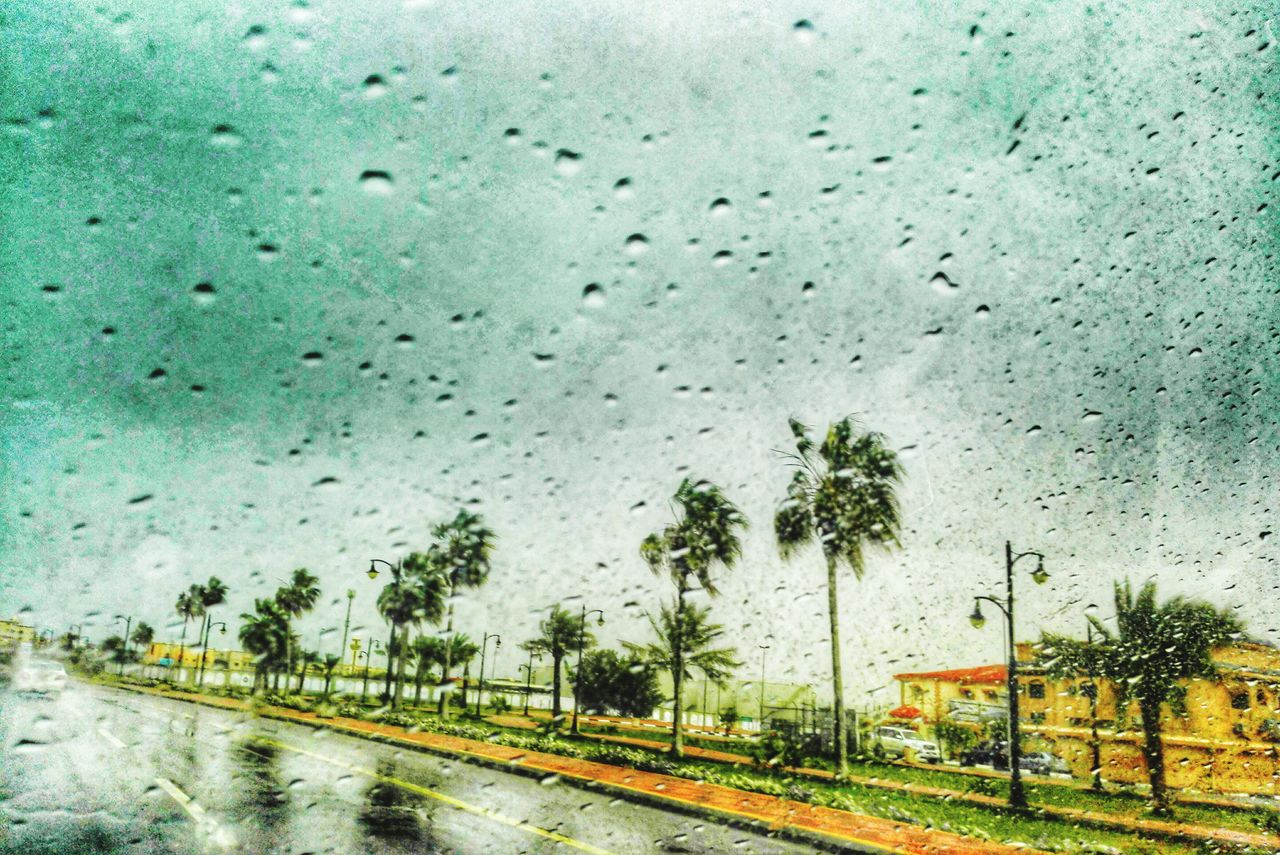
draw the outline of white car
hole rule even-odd
[[[936,763],[941,761],[941,754],[937,744],[927,740],[915,731],[900,727],[883,726],[875,728],[872,737],[872,747],[874,752],[883,757],[905,758],[909,755],[918,762]]]
[[[68,674],[61,663],[45,660],[31,660],[18,667],[13,675],[12,688],[18,692],[38,693],[43,695],[60,694],[68,685]]]

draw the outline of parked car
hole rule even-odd
[[[960,766],[989,765],[996,769],[1009,769],[1008,752],[1008,742],[1001,740],[987,740],[962,752],[960,758]]]
[[[1064,759],[1049,752],[1032,752],[1021,756],[1020,761],[1020,768],[1024,771],[1032,774],[1041,775],[1062,774],[1071,775],[1071,768]]]
[[[919,762],[936,763],[941,761],[941,754],[937,744],[924,738],[918,732],[900,727],[880,726],[873,731],[871,742],[873,753],[883,757],[904,758],[909,755]]]
[[[47,660],[33,660],[20,665],[13,674],[12,687],[14,691],[57,696],[65,689],[68,683],[68,675],[62,664]]]

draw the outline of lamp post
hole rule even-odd
[[[219,621],[218,622],[208,621],[205,626],[203,636],[200,647],[201,651],[201,659],[199,665],[197,680],[197,685],[202,688],[205,674],[208,651],[209,637],[213,626],[221,626],[221,634],[225,635],[226,627],[225,622]]]
[[[348,589],[346,593],[347,601],[346,615],[344,622],[342,641],[339,648],[340,663],[345,656],[345,652],[347,648],[347,644],[349,629],[352,604],[356,594],[355,589]]]
[[[982,595],[974,597],[974,610],[970,617],[971,624],[976,628],[980,628],[986,623],[980,609],[980,602],[985,601],[994,605],[1004,614],[1007,624],[1007,688],[1009,711],[1008,759],[1010,767],[1010,782],[1009,805],[1014,808],[1026,808],[1027,802],[1020,770],[1021,750],[1019,720],[1019,703],[1015,639],[1013,570],[1017,560],[1034,555],[1037,560],[1036,567],[1029,572],[1036,584],[1042,584],[1049,578],[1044,569],[1044,557],[1041,553],[1033,551],[1014,553],[1010,542],[1006,541],[1006,597],[1002,600],[995,597]]]
[[[582,678],[581,671],[585,633],[585,625],[587,617],[591,614],[599,613],[598,625],[605,625],[604,611],[597,609],[588,611],[584,603],[582,610],[578,640],[578,660],[577,677],[574,694],[574,705],[571,730],[575,734],[580,733],[579,726],[579,699],[581,691],[581,682]]]
[[[68,638],[73,649],[80,638],[83,628],[83,624],[71,624],[68,628]],[[74,629],[75,633],[70,632]]]
[[[497,634],[486,633],[483,638],[482,642],[480,671],[476,695],[476,716],[480,716],[482,701],[483,685],[485,666],[485,655],[487,643],[491,638],[495,640],[495,658],[501,643],[501,637]]]
[[[380,649],[380,643],[376,641],[372,641],[370,647],[363,651],[358,652],[356,658],[363,657],[365,662],[364,673],[362,685],[361,702],[362,706],[366,701],[369,676],[369,667],[370,659],[372,654],[382,652]]]
[[[392,698],[391,685],[392,680],[391,657],[396,648],[397,630],[396,622],[392,621],[389,642],[387,648],[388,664],[382,701],[385,705],[390,700],[393,709],[399,709],[400,693],[400,686],[397,685],[396,697]],[[393,583],[398,590],[401,584],[401,565],[398,561],[395,565],[383,559],[371,559],[367,575],[372,580],[376,579],[378,572],[376,564],[384,564],[392,571]],[[403,651],[399,651],[401,658],[403,657]]]
[[[213,628],[218,626],[221,635],[226,635],[226,623],[222,621],[213,622],[211,620],[206,627],[202,649],[202,657],[207,656],[208,650],[209,637]],[[230,663],[228,659],[224,668],[224,688],[229,688],[230,682]],[[205,671],[202,660],[202,667],[200,673],[199,684],[202,688]]]
[[[120,659],[118,663],[118,675],[122,677],[124,664],[128,656],[129,646],[129,637],[131,629],[132,616],[127,616],[117,615],[113,621],[113,625],[118,623],[121,620],[125,620],[126,626],[122,649],[120,655]]]
[[[764,731],[765,715],[765,667],[767,651],[770,649],[770,645],[759,644],[758,647],[761,651],[761,673],[760,688],[759,721],[761,735]]]
[[[1091,765],[1092,779],[1091,788],[1100,792],[1104,789],[1101,771],[1100,744],[1098,733],[1097,706],[1098,698],[1098,687],[1094,674],[1088,673],[1088,682],[1084,684],[1083,689],[1089,701],[1089,706],[1091,729]],[[1093,642],[1091,622],[1087,627],[1087,643],[1091,650]]]
[[[526,692],[525,694],[523,716],[528,717],[529,713],[529,704],[531,692],[532,666],[534,659],[541,660],[541,654],[530,648],[528,664],[522,666],[526,671]]]

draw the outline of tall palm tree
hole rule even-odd
[[[711,576],[713,568],[731,569],[741,555],[740,532],[747,528],[747,520],[717,486],[709,482],[685,479],[675,493],[676,519],[659,533],[650,534],[641,544],[641,556],[655,573],[668,576],[676,587],[675,615],[683,615],[686,608],[686,596],[693,588],[694,582],[710,596],[718,593]],[[688,670],[683,663],[682,620],[673,620],[672,652],[674,658],[671,669],[673,681],[673,733],[672,754],[683,756],[683,682]]]
[[[389,676],[395,674],[395,686],[391,707],[398,709],[401,703],[405,662],[409,646],[405,628],[411,623],[420,621],[426,607],[424,593],[427,589],[422,585],[416,584],[414,578],[402,578],[385,585],[377,599],[377,607],[380,613],[391,624],[392,634],[389,648],[398,662],[398,669],[389,664]],[[443,609],[442,597],[438,604]]]
[[[432,668],[443,664],[444,658],[445,641],[442,637],[435,635],[420,635],[413,640],[409,647],[409,654],[414,664],[414,705],[418,707],[421,703],[421,691],[423,682]]]
[[[556,604],[539,626],[540,636],[526,643],[525,649],[545,653],[552,659],[552,728],[558,727],[562,721],[561,697],[563,662],[577,648],[579,641],[579,632],[583,630],[580,617]],[[583,648],[594,646],[595,640],[590,631],[585,630],[582,639]]]
[[[175,604],[175,612],[184,619],[177,666],[179,679],[181,678],[183,663],[185,656],[185,639],[188,623],[203,616],[204,610],[201,602],[199,585],[192,584],[188,590],[180,594]]]
[[[626,644],[647,662],[670,673],[675,686],[681,686],[683,678],[691,678],[695,668],[712,681],[722,681],[742,664],[736,657],[736,650],[732,647],[717,646],[725,634],[724,626],[710,622],[710,607],[685,604],[680,607],[662,607],[657,617],[649,614],[649,622],[658,641],[643,645]],[[680,733],[677,719],[676,734]]]
[[[293,571],[288,583],[277,590],[275,599],[280,608],[286,616],[285,632],[286,654],[286,673],[292,673],[293,667],[292,620],[313,609],[320,596],[319,580],[305,568],[298,568]],[[286,692],[288,687],[286,680]]]
[[[434,541],[428,551],[428,558],[445,580],[447,607],[446,638],[453,635],[454,610],[453,600],[462,589],[479,587],[487,581],[491,568],[491,558],[496,537],[493,531],[484,525],[481,517],[464,509],[459,511],[453,520],[436,525],[431,531]],[[453,662],[453,644],[446,646],[446,657],[442,669],[442,684],[448,683]],[[449,692],[447,688],[439,694],[439,715],[446,720],[449,716]]]
[[[440,566],[428,554],[413,552],[403,562],[404,581],[414,592],[414,610],[407,623],[420,634],[424,623],[439,624],[444,615],[448,593],[448,581]],[[398,655],[397,681],[394,702],[395,709],[401,707],[407,655]],[[413,649],[406,636],[404,645],[399,646],[401,651],[409,652]]]
[[[154,629],[144,621],[140,621],[133,629],[130,638],[136,649],[143,651],[140,656],[145,655],[146,651],[154,640],[155,634]]]
[[[289,616],[273,598],[255,599],[255,610],[251,613],[242,613],[240,617],[242,622],[238,636],[245,650],[255,655],[254,691],[258,689],[260,683],[265,689],[268,670],[278,670],[281,661],[287,657]]]
[[[1237,636],[1243,629],[1241,622],[1227,610],[1218,610],[1209,603],[1177,597],[1157,604],[1155,582],[1148,582],[1135,594],[1128,580],[1114,584],[1115,630],[1111,629],[1091,614],[1088,618],[1096,635],[1092,643],[1046,633],[1042,639],[1042,653],[1055,673],[1070,672],[1110,680],[1116,694],[1117,718],[1136,700],[1144,734],[1143,749],[1155,813],[1168,814],[1170,809],[1162,742],[1162,708],[1167,705],[1173,713],[1185,713],[1185,686],[1182,681],[1216,676],[1217,670],[1211,659],[1211,650]]]
[[[214,606],[222,604],[225,600],[228,590],[227,586],[216,576],[211,576],[206,584],[202,586],[196,586],[193,590],[197,591],[204,612],[199,639],[201,646],[201,657],[199,665],[199,681],[202,685],[208,651],[204,649],[211,620],[208,610]]]
[[[455,664],[460,664],[463,668],[462,690],[459,699],[459,708],[465,711],[467,707],[466,688],[469,682],[469,668],[471,663],[480,652],[480,647],[471,641],[467,635],[461,633],[452,637],[447,648],[449,661]]]
[[[795,419],[788,420],[798,452],[785,455],[796,468],[786,494],[775,515],[774,526],[781,558],[790,559],[805,545],[817,541],[826,560],[835,720],[834,731],[837,754],[837,777],[844,778],[848,775],[847,740],[839,632],[838,593],[838,567],[845,564],[860,581],[865,571],[865,549],[869,544],[887,548],[898,544],[901,514],[895,491],[904,474],[897,456],[881,434],[864,431],[858,422],[848,416],[830,425],[821,444],[816,447],[805,426]]]

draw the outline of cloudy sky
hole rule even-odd
[[[501,538],[490,583],[459,606],[464,632],[502,631],[506,672],[550,603],[606,609],[605,640],[644,638],[643,614],[670,592],[636,557],[640,538],[669,520],[667,498],[686,475],[719,482],[753,522],[742,563],[724,577],[714,611],[744,652],[770,642],[776,678],[824,684],[828,671],[823,563],[815,553],[780,562],[770,520],[786,481],[787,416],[818,425],[852,412],[888,437],[905,462],[903,548],[872,556],[865,578],[842,588],[850,698],[883,698],[894,671],[998,661],[1000,631],[969,629],[970,598],[1002,584],[1004,541],[1046,553],[1050,585],[1023,589],[1019,635],[1082,630],[1086,605],[1106,606],[1113,580],[1127,577],[1238,609],[1254,636],[1280,642],[1275,616],[1280,304],[1276,297],[1280,131],[1275,25],[1263,8],[1170,1],[1157,16],[1128,3],[433,2],[107,3],[30,2],[7,12],[3,156],[0,611],[60,629],[83,620],[99,639],[118,612],[179,632],[170,608],[180,589],[216,573],[233,589],[221,617],[234,617],[300,565],[320,575],[325,597],[303,633],[341,623],[345,589],[355,588],[358,633],[377,626],[366,562],[426,547],[429,526],[466,506],[483,514]]]

